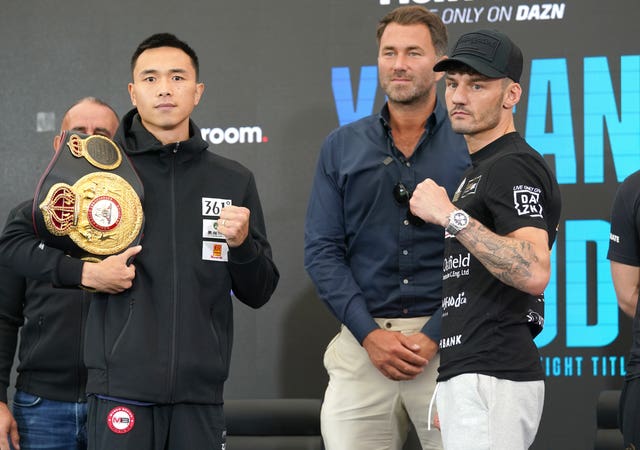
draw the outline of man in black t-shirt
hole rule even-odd
[[[522,91],[519,81],[523,63],[521,50],[505,35],[491,29],[464,34],[457,43],[450,58],[437,63],[433,70],[446,72],[446,99],[453,130],[465,136],[472,162],[450,202],[444,189],[429,179],[418,185],[410,202],[412,212],[428,222],[445,227],[445,258],[443,266],[442,338],[440,342],[441,362],[438,381],[437,404],[445,449],[526,449],[533,443],[541,417],[544,400],[544,375],[533,339],[543,327],[544,292],[550,277],[550,250],[555,239],[560,213],[560,195],[556,178],[541,156],[522,139],[515,129],[512,110],[520,99]]]
[[[626,368],[626,375],[620,402],[620,426],[623,433],[625,448],[630,449],[640,449],[640,384],[640,312],[638,298],[640,290],[640,170],[626,178],[617,191],[611,212],[611,228],[608,254],[614,286],[619,307],[628,316],[633,318],[632,345]]]

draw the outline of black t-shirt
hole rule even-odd
[[[619,187],[614,200],[611,216],[611,229],[607,259],[630,266],[640,266],[640,170],[629,176]],[[640,377],[640,300],[637,305],[633,323],[633,332],[632,345],[626,369],[628,379]]]
[[[505,284],[496,278],[454,237],[447,234],[443,270],[443,314],[439,382],[463,373],[478,373],[516,381],[540,380],[544,378],[538,351],[533,339],[542,329],[544,309],[543,295],[533,296]],[[559,188],[555,177],[541,156],[514,131],[500,138],[472,155],[472,167],[466,172],[453,200],[455,205],[499,235],[505,235],[523,227],[534,227],[548,230],[550,247],[554,241],[559,220],[561,203]]]

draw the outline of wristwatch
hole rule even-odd
[[[458,209],[449,214],[449,221],[446,227],[446,230],[449,234],[454,236],[460,231],[467,227],[469,223],[469,216],[464,210]]]

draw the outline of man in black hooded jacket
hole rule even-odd
[[[17,275],[8,267],[0,266],[0,376],[0,450],[10,449],[9,443],[22,450],[43,449],[85,450],[87,446],[86,427],[87,406],[85,393],[86,371],[83,361],[83,335],[91,294],[76,288],[66,289],[52,287],[51,283],[33,280]],[[94,97],[85,97],[74,103],[63,115],[60,132],[53,139],[53,150],[60,151],[64,130],[113,138],[119,123],[118,115],[107,103]],[[7,393],[16,349],[19,357],[12,412],[9,408]],[[33,200],[27,200],[14,208],[9,214],[10,221],[16,214],[31,217]]]
[[[207,145],[189,116],[201,98],[205,86],[198,81],[198,59],[192,48],[169,33],[152,35],[139,45],[131,60],[133,80],[128,86],[134,109],[123,117],[115,139],[131,160],[144,186],[145,229],[141,244],[94,264],[67,257],[51,247],[39,248],[21,226],[9,223],[0,241],[3,259],[19,270],[52,279],[63,285],[80,285],[100,291],[92,300],[86,327],[85,361],[88,371],[87,392],[89,396],[88,436],[90,449],[224,449],[223,384],[228,375],[232,336],[232,295],[255,309],[268,301],[280,277],[272,259],[254,176],[243,165],[207,151]]]

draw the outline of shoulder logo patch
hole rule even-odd
[[[543,208],[540,202],[540,189],[528,186],[519,185],[513,187],[514,205],[519,216],[527,215],[531,217],[536,217],[543,218]]]

